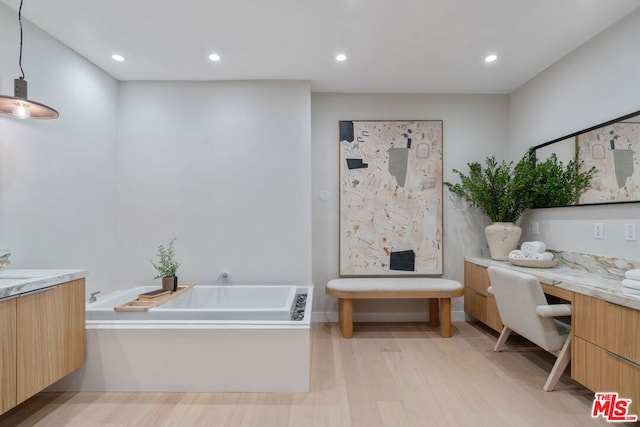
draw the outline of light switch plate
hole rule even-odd
[[[594,239],[604,239],[604,224],[602,223],[594,223],[593,235]]]

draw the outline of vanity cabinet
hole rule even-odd
[[[503,326],[497,307],[494,296],[488,293],[488,288],[490,284],[487,268],[469,262],[465,262],[464,271],[464,309],[465,313],[484,323],[496,331],[502,332]]]
[[[85,286],[84,279],[78,279],[26,294],[0,303],[2,354],[1,364],[2,368],[2,402],[1,413],[22,402],[81,366],[85,360]],[[5,375],[8,380],[5,385]]]
[[[16,405],[16,303],[16,298],[0,301],[0,414],[5,412]]]
[[[591,296],[576,294],[574,298],[573,311],[574,324],[573,328],[574,338],[572,353],[572,377],[591,390],[599,392],[618,392],[621,398],[633,399],[630,413],[640,414],[640,340],[637,335],[640,330],[640,311],[620,306]]]
[[[548,295],[572,303],[571,377],[594,392],[617,392],[621,398],[632,399],[630,413],[640,415],[640,311],[614,304],[601,299],[541,282],[542,290]],[[486,291],[490,283],[486,267],[465,260],[465,296],[464,307],[467,314],[488,325],[497,331],[501,330],[502,326],[494,298]]]

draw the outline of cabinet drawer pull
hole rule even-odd
[[[605,303],[613,306],[618,307],[629,310],[629,307],[616,303],[608,301]]]
[[[486,297],[486,295],[474,289],[471,290],[477,295],[484,297]]]
[[[9,296],[4,298],[0,298],[0,302],[2,301],[6,301],[17,298],[34,294],[46,291],[51,289],[57,286],[58,285],[54,285],[50,286],[21,293],[12,295]]]
[[[52,285],[50,286],[25,292],[18,295],[17,294],[18,297],[27,296],[43,292],[50,290],[56,287],[58,285]]]
[[[618,355],[612,352],[607,350],[606,353],[611,356],[621,361],[631,365],[639,369],[640,369],[640,364],[637,363]]]

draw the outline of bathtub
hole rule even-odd
[[[114,307],[135,299],[140,294],[157,288],[157,286],[144,286],[116,292],[101,297],[86,306],[87,360],[82,368],[50,387],[50,391],[134,391],[159,392],[308,392],[309,386],[311,340],[310,332],[313,286],[299,286],[245,285],[197,285],[187,292],[146,312],[115,312]],[[306,301],[302,302],[300,295],[306,295]]]
[[[230,285],[198,285],[185,293],[145,312],[114,312],[114,307],[135,299],[139,294],[158,289],[158,286],[143,286],[116,293],[87,306],[86,316],[88,321],[189,321],[212,320],[263,321],[272,320],[287,321],[291,320],[291,313],[299,288],[295,286],[247,285],[238,286]],[[299,292],[308,293],[305,289]]]

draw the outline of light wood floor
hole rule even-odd
[[[554,392],[544,393],[542,386],[554,359],[518,339],[501,354],[491,351],[497,336],[477,325],[462,322],[453,324],[453,338],[441,338],[438,329],[419,324],[355,324],[354,339],[342,339],[336,324],[314,324],[313,333],[311,392],[295,394],[239,393],[41,393],[0,418],[0,426],[257,426],[261,427],[354,426],[372,427],[381,426],[573,426],[609,425],[603,420],[590,418],[592,394],[565,375]]]

